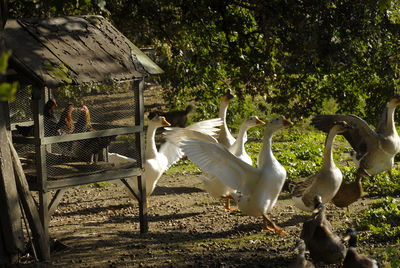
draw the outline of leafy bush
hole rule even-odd
[[[400,201],[395,199],[392,197],[387,197],[369,205],[369,208],[364,211],[362,218],[358,222],[359,227],[365,230],[371,230],[374,236],[381,239],[385,240],[400,239]]]

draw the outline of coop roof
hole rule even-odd
[[[5,39],[7,48],[12,49],[12,56],[11,61],[17,70],[21,71],[31,79],[45,86],[54,88],[66,84],[93,84],[126,81],[152,74],[159,74],[163,72],[154,62],[112,25],[100,16],[71,16],[67,17],[49,18],[45,19],[35,18],[12,20],[8,20],[5,29]]]

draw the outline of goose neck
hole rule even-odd
[[[146,148],[145,153],[146,159],[154,158],[156,156],[157,152],[157,150],[155,142],[155,135],[157,127],[153,125],[150,124],[148,127],[146,135]]]
[[[335,137],[337,133],[333,127],[329,132],[325,140],[325,145],[323,157],[323,167],[330,167],[335,165],[333,158],[332,147],[333,149],[333,142]]]
[[[247,140],[247,136],[248,126],[244,126],[242,125],[239,130],[235,143],[235,146],[237,146],[244,150],[244,146]]]
[[[394,115],[396,107],[394,106],[388,106],[387,114],[386,127],[388,134],[395,132],[396,130],[395,128]]]
[[[273,161],[276,160],[272,152],[272,146],[271,148],[272,143],[272,139],[273,131],[271,131],[267,129],[264,135],[262,149],[261,147],[259,158],[260,158],[264,161],[260,161],[265,164],[264,165]]]

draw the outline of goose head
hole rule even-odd
[[[283,128],[288,126],[292,126],[293,124],[290,120],[286,119],[283,115],[279,116],[278,116],[270,120],[268,125],[267,129],[272,129],[270,130],[276,131]]]
[[[333,131],[339,134],[343,133],[354,128],[351,125],[344,121],[336,121],[335,123],[334,121],[334,126],[332,127]]]
[[[346,230],[345,237],[342,239],[345,241],[349,241],[349,247],[356,247],[357,245],[357,233],[355,229],[356,228],[349,228]]]
[[[387,105],[389,107],[394,107],[394,108],[398,106],[400,103],[400,94],[397,94],[391,98]]]
[[[152,125],[156,127],[161,127],[170,126],[171,124],[166,120],[164,116],[156,116],[154,117],[149,121],[149,125]]]
[[[265,124],[265,122],[261,120],[256,116],[252,116],[248,117],[245,121],[246,126],[248,126],[248,128],[254,127],[256,126]]]
[[[229,103],[235,96],[234,94],[233,96],[231,89],[228,89],[223,97],[222,101],[226,103]]]
[[[313,213],[316,214],[320,214],[323,210],[324,212],[325,207],[322,201],[322,197],[320,195],[316,195],[314,198],[313,203],[314,201],[314,209]]]

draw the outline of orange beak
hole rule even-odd
[[[265,122],[261,120],[257,117],[256,116],[256,121],[257,125],[261,125],[265,124]]]
[[[283,125],[286,126],[292,126],[293,124],[290,120],[286,119],[283,115],[282,117]]]
[[[171,124],[164,118],[166,117],[162,117],[162,126],[170,126]]]

